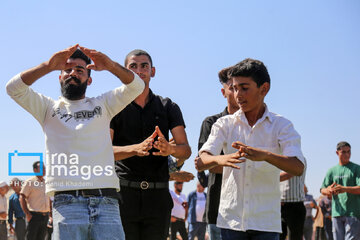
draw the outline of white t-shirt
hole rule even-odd
[[[202,191],[202,193],[196,192],[197,197],[196,204],[196,221],[199,222],[203,222],[203,216],[205,211],[206,199],[205,195]]]
[[[8,212],[7,205],[7,200],[5,196],[0,195],[0,213],[4,212],[6,213]],[[6,218],[1,218],[0,216],[0,220],[6,220]]]
[[[237,164],[241,169],[236,169],[229,167],[223,167],[223,173],[222,184],[217,226],[221,228],[243,231],[252,230],[273,232],[277,232],[281,233],[280,192],[279,180],[280,170],[276,167],[264,161],[256,161],[246,160],[245,162]],[[232,115],[228,115],[218,119],[212,127],[211,132],[207,141],[200,150],[200,154],[205,151],[218,156],[222,149],[226,155],[238,151],[230,145],[237,140],[249,146],[266,150],[276,154],[280,154],[292,157],[297,157],[303,164],[305,161],[301,149],[300,135],[296,131],[290,121],[279,115],[269,112],[266,106],[264,114],[252,127],[249,125],[244,112],[240,109]]]
[[[119,190],[119,182],[115,172],[114,158],[110,133],[110,120],[136,98],[143,91],[145,84],[134,72],[134,79],[131,83],[124,85],[105,93],[100,96],[72,101],[60,96],[57,101],[36,92],[23,82],[19,74],[12,78],[7,84],[6,88],[9,95],[21,106],[36,118],[41,125],[45,135],[46,153],[46,193],[52,196],[55,191],[62,191],[84,189],[111,188],[115,188]]]
[[[182,205],[182,203],[186,202],[186,198],[185,194],[180,193],[180,195],[176,194],[173,190],[170,190],[170,193],[173,200],[174,206],[171,212],[171,216],[177,217],[178,218],[185,219],[185,209]]]

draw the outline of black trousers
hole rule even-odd
[[[23,218],[19,218],[21,219],[16,219],[15,224],[15,232],[17,240],[23,240],[25,239],[26,227],[25,219]]]
[[[186,231],[185,225],[185,221],[177,220],[175,222],[171,222],[170,224],[171,230],[170,240],[174,240],[178,239],[176,237],[177,232],[179,232],[183,240],[187,240],[188,238],[187,229]]]
[[[26,239],[29,240],[44,240],[47,232],[47,224],[49,217],[48,215],[44,215],[34,212],[30,212],[32,215],[32,217],[29,222],[26,231]]]
[[[288,234],[288,239],[291,240],[302,240],[304,224],[306,213],[306,209],[303,203],[304,202],[289,202],[287,203],[282,203],[281,210],[282,232],[280,236],[280,240],[285,240],[285,239]]]
[[[120,213],[126,240],[162,240],[167,238],[170,224],[170,216],[173,203],[171,196],[168,189],[147,189],[145,190],[121,186],[120,197]]]

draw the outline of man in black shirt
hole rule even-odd
[[[173,205],[168,186],[169,177],[168,164],[168,156],[171,155],[183,162],[192,154],[190,149],[185,131],[185,125],[180,108],[168,98],[164,98],[154,94],[149,87],[150,79],[155,76],[155,68],[152,63],[152,59],[148,53],[142,50],[134,50],[127,55],[125,61],[125,67],[137,73],[145,83],[145,90],[130,104],[111,121],[110,130],[113,141],[115,159],[123,161],[116,161],[116,171],[120,181],[121,189],[120,193],[121,197],[120,211],[126,238],[128,240],[152,239],[157,240],[166,239],[169,227],[171,210]],[[169,143],[169,130],[175,140]]]
[[[203,171],[199,172],[198,177],[200,182],[207,183],[208,190],[207,195],[208,195],[206,203],[205,216],[209,228],[210,240],[215,240],[221,239],[221,233],[220,229],[216,227],[216,223],[218,212],[220,197],[222,177],[222,166],[211,168],[207,177]],[[217,119],[229,114],[232,114],[237,111],[239,107],[234,98],[233,91],[232,80],[228,80],[227,73],[230,68],[223,68],[219,73],[219,80],[222,85],[221,91],[223,95],[227,100],[227,106],[224,111],[218,114],[205,118],[202,124],[201,129],[200,135],[198,143],[198,150],[200,150],[203,145],[207,140],[210,134],[212,125],[217,121]],[[206,182],[206,177],[209,180]]]

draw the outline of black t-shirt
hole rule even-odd
[[[208,187],[205,214],[204,216],[207,223],[210,224],[216,224],[218,214],[218,210],[220,201],[221,190],[222,178],[222,174],[217,174],[209,172],[208,179]],[[203,122],[201,128],[200,135],[198,143],[198,150],[200,150],[203,145],[207,140],[211,132],[211,128],[214,123],[220,118],[229,114],[226,108],[223,112],[212,116],[207,117]],[[223,154],[223,152],[220,153]]]
[[[159,126],[166,139],[169,140],[169,131],[175,127],[180,126],[185,126],[181,111],[177,104],[173,102],[168,98],[163,98],[160,96],[153,94],[150,89],[149,98],[149,102],[142,108],[133,101],[124,109],[113,118],[110,124],[110,128],[114,130],[113,143],[114,146],[123,146],[141,143],[153,133],[155,129],[155,126]],[[116,173],[120,179],[126,179],[132,181],[166,182],[169,180],[168,161],[168,157],[150,155],[142,157],[134,156],[120,161],[116,161],[115,164]],[[152,149],[150,152],[158,150]]]

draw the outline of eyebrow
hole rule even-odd
[[[74,67],[77,68],[85,69],[85,67],[78,65]]]

